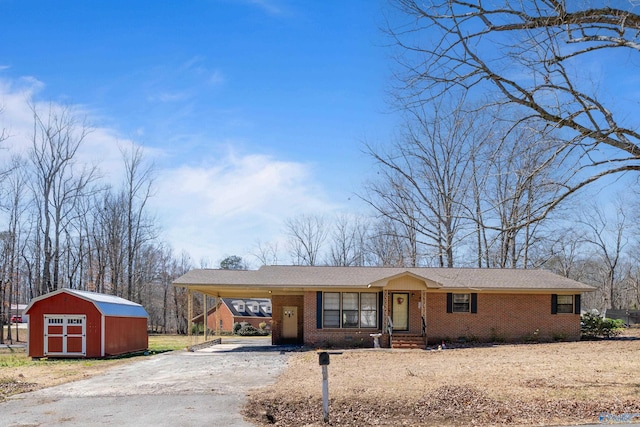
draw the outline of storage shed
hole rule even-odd
[[[146,350],[148,346],[147,324],[148,314],[141,305],[116,296],[70,289],[61,289],[33,299],[24,312],[29,315],[29,330],[28,353],[30,357],[104,357]]]

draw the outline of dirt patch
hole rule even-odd
[[[346,351],[339,355],[332,355],[329,367],[330,425],[490,425],[500,424],[533,425],[597,423],[608,417],[626,417],[626,421],[640,421],[640,417],[628,418],[640,412],[640,367],[638,330],[631,330],[624,339],[567,343],[506,345],[436,351],[409,350],[405,351],[371,350]],[[287,369],[273,385],[250,396],[245,415],[253,422],[263,425],[322,425],[321,372],[315,352],[291,355]]]
[[[115,360],[86,360],[80,361],[50,360],[34,361],[25,366],[9,367],[2,367],[0,374],[0,402],[12,395],[25,392],[32,391],[57,385],[90,377],[102,373],[115,366],[129,362],[134,359],[117,359]]]
[[[26,392],[36,390],[37,384],[25,382],[20,379],[10,378],[0,378],[0,401],[2,401],[7,397],[12,395]]]

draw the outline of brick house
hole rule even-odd
[[[241,323],[246,322],[258,329],[261,323],[266,323],[269,328],[271,325],[272,305],[270,299],[264,298],[243,299],[241,298],[220,298],[217,305],[208,310],[207,319],[207,326],[209,330],[215,330],[218,325],[221,332],[232,332],[234,323]],[[198,315],[191,321],[196,324],[201,324],[203,321],[203,314]]]
[[[374,334],[381,334],[379,340],[383,347],[423,347],[428,343],[470,340],[476,341],[575,340],[580,339],[580,309],[581,293],[593,291],[593,287],[543,270],[446,268],[264,266],[259,269],[242,271],[203,269],[190,271],[175,281],[174,286],[187,288],[191,296],[195,293],[221,297],[269,297],[272,302],[272,344],[297,343],[315,347],[374,347]]]

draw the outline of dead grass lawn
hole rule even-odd
[[[612,414],[617,415],[640,413],[640,340],[620,340],[565,343],[506,345],[436,351],[406,350],[355,350],[332,356],[329,368],[330,418],[332,425],[483,425],[509,424],[520,425],[541,425],[589,422],[598,424],[600,415]],[[293,355],[286,370],[273,386],[253,392],[246,413],[249,418],[263,425],[322,425],[321,392],[321,371],[315,351]],[[630,334],[640,336],[637,329]]]

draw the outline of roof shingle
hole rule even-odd
[[[534,291],[547,290],[555,290],[584,292],[593,291],[593,287],[544,270],[502,269],[448,268],[351,267],[281,266],[264,266],[257,270],[228,270],[202,269],[192,270],[174,281],[174,286],[208,286],[224,288],[231,287],[249,288],[254,287],[279,289],[294,288],[310,288],[367,287],[382,288],[390,279],[408,274],[436,284],[437,288],[448,289],[507,290],[530,290]]]

